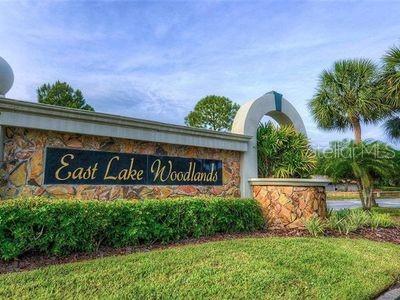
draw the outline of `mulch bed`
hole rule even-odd
[[[368,229],[370,228],[361,229],[359,233],[359,236],[372,240],[382,242],[389,242],[397,244],[400,244],[400,227],[396,227],[398,228],[390,228]]]
[[[352,232],[347,235],[334,231],[330,231],[328,230],[325,234],[326,237],[336,237],[359,238],[363,238],[375,241],[382,242],[388,242],[396,244],[400,244],[400,227],[393,228],[380,228],[376,229],[366,228],[360,229],[354,232]]]
[[[176,243],[165,245],[157,244],[145,246],[117,248],[101,247],[98,251],[90,253],[75,253],[64,257],[60,257],[44,255],[40,255],[36,253],[30,253],[25,255],[18,259],[8,262],[0,261],[0,274],[13,272],[30,270],[46,266],[60,264],[82,261],[110,256],[120,255],[124,255],[137,252],[146,252],[152,250],[170,248],[193,244],[199,244],[207,242],[233,239],[250,237],[254,238],[263,237],[309,237],[310,235],[307,231],[303,230],[291,229],[293,230],[275,230],[265,231],[243,234],[226,234],[194,239],[188,239]],[[362,229],[346,236],[340,234],[336,232],[328,232],[326,236],[333,237],[364,238],[381,242],[388,242],[400,244],[400,227],[395,228],[375,229]]]

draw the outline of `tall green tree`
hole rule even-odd
[[[394,150],[395,152],[394,159],[393,157],[392,161],[395,166],[395,171],[393,175],[389,177],[383,177],[379,179],[378,184],[381,187],[391,187],[395,189],[399,189],[397,188],[400,187],[400,151],[398,150]]]
[[[74,90],[70,85],[65,82],[56,81],[54,84],[44,84],[37,89],[38,102],[41,103],[72,108],[86,110],[90,111],[94,111],[93,107],[86,103],[81,91],[78,89]]]
[[[386,131],[391,138],[395,139],[400,140],[400,115],[399,117],[400,109],[400,47],[396,46],[389,49],[383,58],[383,70],[382,79],[383,89],[385,92],[385,97],[387,98],[393,109],[388,119],[385,124]]]
[[[230,131],[236,113],[240,107],[239,105],[231,101],[229,98],[220,96],[213,95],[209,95],[201,99],[196,105],[193,111],[190,112],[185,118],[185,124],[192,127],[203,128],[209,129],[217,131]]]
[[[398,116],[392,116],[384,123],[386,133],[390,136],[389,137],[395,140],[400,140],[400,117]]]
[[[260,177],[271,177],[284,178],[293,177],[302,178],[309,177],[315,166],[316,162],[316,157],[309,144],[307,137],[303,134],[295,130],[293,126],[285,126],[277,127],[270,122],[266,124],[261,123],[258,128],[257,133],[257,145],[258,167],[258,173]]]
[[[385,114],[389,112],[389,106],[381,96],[380,91],[377,87],[378,75],[378,70],[374,63],[367,59],[351,59],[349,60],[342,60],[335,62],[332,69],[323,71],[320,78],[316,93],[309,103],[313,117],[320,128],[330,130],[339,130],[341,131],[349,129],[353,130],[356,143],[361,143],[362,137],[362,132],[361,125],[364,123],[372,123],[382,119]]]
[[[395,161],[396,151],[384,143],[378,142],[364,141],[357,144],[352,141],[345,141],[331,143],[331,149],[318,155],[318,160],[322,160],[318,164],[319,168],[318,170],[320,174],[327,175],[333,180],[337,182],[343,180],[356,180],[359,187],[361,203],[364,209],[369,210],[375,205],[373,190],[377,181],[386,178],[392,178],[396,173],[398,165]]]

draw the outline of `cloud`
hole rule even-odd
[[[340,134],[320,131],[316,126],[308,110],[307,103],[313,94],[321,71],[330,67],[335,60],[350,57],[369,57],[377,61],[389,46],[400,42],[398,17],[400,9],[400,3],[372,2],[365,3],[305,2],[218,2],[213,1],[191,2],[53,2],[42,1],[38,2],[0,2],[0,55],[9,61],[15,71],[15,84],[8,97],[36,101],[35,88],[43,83],[63,80],[82,90],[89,103],[99,111],[167,122],[182,124],[184,117],[194,106],[197,100],[208,94],[224,95],[241,104],[258,97],[271,90],[279,91],[296,106],[303,118],[313,143],[326,143],[339,137],[351,137],[351,133]],[[381,127],[365,126],[365,137],[384,137]]]

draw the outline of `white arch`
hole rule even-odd
[[[299,114],[289,101],[283,98],[282,95],[274,91],[272,91],[253,101],[250,101],[241,106],[235,117],[231,132],[241,134],[252,136],[248,146],[248,150],[241,155],[241,179],[240,188],[242,197],[252,197],[251,188],[248,180],[251,178],[258,178],[257,163],[257,141],[256,139],[258,126],[263,116],[267,115],[271,117],[281,125],[285,125],[289,124],[293,125],[295,129],[302,133],[306,134],[305,126]]]

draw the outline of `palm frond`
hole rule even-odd
[[[400,138],[400,117],[393,117],[386,121],[384,125],[385,130],[389,137],[395,140],[399,140]]]
[[[379,94],[377,89],[378,73],[376,65],[370,59],[353,59],[349,60],[342,60],[335,62],[332,68],[321,73],[317,89],[309,104],[313,117],[320,128],[331,130],[344,130],[352,128],[352,123],[351,119],[369,123],[377,121],[381,119],[390,111],[390,107]]]
[[[387,97],[392,104],[398,108],[400,107],[400,46],[394,46],[387,51],[383,58],[384,66],[384,71],[382,77],[382,82],[387,93]]]
[[[276,177],[280,178],[295,177],[308,177],[314,169],[316,162],[316,158],[314,153],[310,147],[306,136],[298,132],[291,126],[286,126],[276,127],[272,123],[260,124],[257,131],[257,142],[258,164],[259,177]]]

